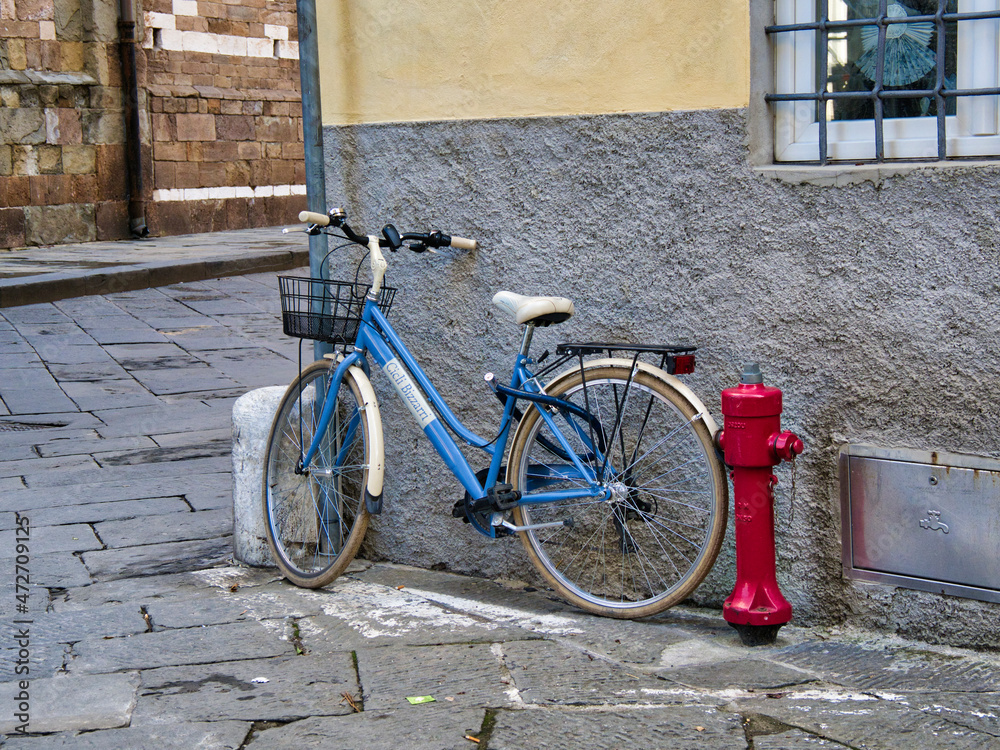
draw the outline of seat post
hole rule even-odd
[[[535,325],[531,323],[525,325],[521,346],[519,353],[521,357],[527,357],[531,342]]]

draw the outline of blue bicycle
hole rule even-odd
[[[388,224],[379,236],[366,236],[351,230],[341,209],[326,214],[303,212],[299,217],[312,233],[324,232],[368,248],[372,284],[297,277],[280,277],[284,331],[288,335],[329,342],[340,350],[306,367],[285,392],[269,436],[263,483],[263,500],[270,548],[284,576],[301,587],[323,587],[343,572],[361,545],[371,514],[381,513],[384,466],[383,430],[376,396],[369,379],[369,356],[378,366],[465,491],[452,513],[489,538],[518,535],[543,578],[566,600],[596,614],[626,619],[658,613],[690,595],[712,566],[723,540],[728,506],[728,485],[713,439],[719,429],[701,401],[675,376],[694,370],[694,347],[589,343],[560,345],[547,366],[548,350],[535,360],[528,353],[535,328],[565,322],[574,312],[573,302],[561,297],[529,297],[499,291],[492,300],[524,329],[508,381],[485,376],[503,407],[495,438],[482,438],[465,427],[446,404],[387,318],[396,290],[383,284],[387,265],[382,249],[424,251],[447,246],[475,250],[476,242],[438,232],[401,233]],[[476,472],[459,449],[455,438],[485,451],[490,464]]]

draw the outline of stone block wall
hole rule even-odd
[[[122,237],[127,231],[124,139],[116,3],[69,0],[0,0],[0,248]]]
[[[289,223],[305,205],[305,182],[294,1],[200,2],[196,0],[137,0],[137,65],[140,155],[136,166],[126,143],[117,0],[0,0],[0,249],[128,237],[130,197],[141,200],[146,224],[152,234],[177,234]],[[128,168],[137,168],[142,176],[142,195],[129,196]]]

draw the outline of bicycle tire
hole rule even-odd
[[[317,588],[328,584],[343,572],[354,557],[364,538],[369,518],[364,498],[371,452],[368,424],[359,408],[363,402],[357,383],[349,374],[344,377],[337,395],[338,402],[329,426],[308,473],[295,473],[301,456],[300,445],[310,446],[319,416],[316,397],[317,389],[324,394],[333,370],[330,360],[320,360],[308,366],[286,391],[278,408],[268,439],[263,478],[264,515],[269,547],[280,570],[289,581],[300,587]]]
[[[629,365],[605,364],[571,371],[555,379],[545,390],[548,395],[572,401],[597,417],[593,425],[561,411],[555,421],[583,462],[597,470],[603,463],[587,445],[609,443],[606,486],[612,489],[612,498],[520,505],[513,510],[514,523],[519,526],[571,519],[573,525],[518,532],[530,560],[561,597],[591,613],[618,618],[637,618],[656,614],[687,598],[710,571],[723,541],[728,513],[728,485],[708,429],[689,400],[663,379],[641,368],[633,374]],[[557,439],[533,407],[521,421],[510,451],[507,481],[528,500],[532,492],[587,485],[585,481],[559,476],[560,467],[572,468],[569,456],[556,454]],[[563,430],[571,418],[577,427]]]

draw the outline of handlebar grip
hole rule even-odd
[[[455,248],[473,251],[478,248],[478,244],[476,240],[453,236],[451,238],[450,246]]]
[[[328,226],[330,223],[330,217],[327,215],[309,211],[302,211],[297,215],[300,222],[321,226]]]

